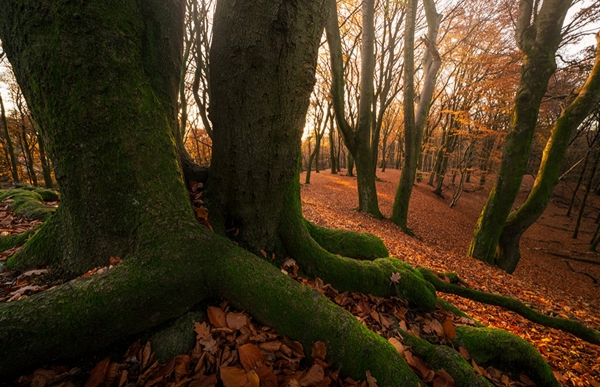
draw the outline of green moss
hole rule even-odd
[[[42,197],[44,201],[60,201],[60,196],[59,192],[55,190],[36,187],[33,191],[37,193]]]
[[[370,260],[389,256],[389,252],[380,238],[370,233],[356,232],[341,229],[335,230],[321,227],[309,221],[305,221],[307,230],[313,239],[322,247],[333,254],[338,254],[346,257]]]
[[[9,207],[15,214],[23,216],[28,219],[45,220],[57,210],[53,207],[49,207],[44,204],[44,198],[37,192],[25,189],[16,189],[4,190],[0,191],[0,200],[12,199],[12,201],[9,205]],[[53,191],[45,190],[51,192]]]
[[[525,374],[539,386],[552,387],[562,386],[556,379],[550,367],[536,349],[525,340],[513,334],[503,330],[490,328],[479,328],[460,326],[456,328],[457,336],[452,340],[455,345],[464,347],[478,364],[484,366],[491,366],[513,375]]]
[[[30,236],[34,234],[38,230],[35,228],[20,234],[9,236],[0,236],[0,251],[4,251],[18,245],[25,243]]]
[[[433,370],[437,371],[443,369],[451,375],[455,382],[455,386],[484,387],[492,387],[492,384],[476,372],[472,366],[456,351],[448,346],[431,344],[425,340],[416,337],[411,335],[406,332],[398,330],[403,339],[404,343],[412,347],[412,352],[424,360]]]
[[[156,359],[163,363],[178,355],[188,353],[194,347],[196,336],[194,329],[194,323],[206,319],[205,313],[201,311],[194,312],[190,312],[161,327],[154,333],[149,338],[152,348],[156,353]]]

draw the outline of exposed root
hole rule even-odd
[[[311,222],[305,220],[306,228],[312,238],[324,249],[333,254],[340,255],[346,257],[368,260],[372,260],[379,258],[388,257],[389,253],[382,240],[373,234],[360,232],[356,232],[345,230],[337,230],[321,227]]]
[[[439,291],[456,295],[487,304],[503,307],[516,313],[528,319],[533,322],[549,327],[568,332],[581,339],[594,344],[600,345],[600,333],[587,327],[583,324],[577,321],[553,317],[537,312],[527,306],[521,302],[511,298],[466,288],[443,281],[436,275],[428,269],[420,268],[419,270],[425,279],[431,283]]]
[[[47,220],[56,210],[56,208],[47,206],[44,203],[44,197],[54,199],[56,194],[54,191],[42,189],[38,189],[37,192],[33,190],[19,189],[12,189],[8,190],[0,190],[0,200],[10,199],[13,201],[9,204],[9,208],[16,214],[31,220]]]
[[[7,250],[15,246],[20,245],[26,242],[29,238],[31,236],[37,231],[39,227],[36,227],[32,229],[17,235],[5,236],[0,236],[0,252]]]

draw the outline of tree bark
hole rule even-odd
[[[3,99],[0,94],[0,108],[4,134],[10,160],[12,178],[15,183],[20,183],[18,172],[16,159],[12,142],[8,129],[8,127]]]
[[[497,266],[510,273],[514,271],[520,259],[519,244],[522,235],[541,215],[546,207],[554,189],[559,181],[560,169],[568,146],[578,127],[600,102],[600,32],[597,37],[596,57],[594,66],[586,82],[575,99],[561,114],[553,129],[544,151],[539,169],[531,191],[526,200],[516,211],[510,214],[500,236],[498,247],[495,257]],[[586,192],[586,198],[591,186],[594,174],[592,172]],[[573,238],[576,238],[580,220],[579,217]],[[581,207],[585,207],[585,197]],[[598,165],[596,161],[594,171]]]
[[[556,69],[555,55],[561,40],[561,28],[572,1],[554,0],[545,0],[532,23],[533,3],[529,0],[521,0],[517,24],[517,43],[524,55],[519,85],[514,105],[509,134],[506,139],[501,163],[495,184],[482,211],[475,228],[468,255],[494,265],[496,249],[504,226],[520,188],[523,176],[526,170],[531,145],[541,102],[546,91],[549,79]]]

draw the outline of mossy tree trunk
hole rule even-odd
[[[566,14],[572,1],[556,0],[545,0],[539,9],[534,9],[532,0],[520,0],[516,37],[518,45],[523,54],[523,62],[518,90],[515,99],[509,132],[506,139],[501,162],[496,181],[483,208],[475,228],[468,255],[494,265],[496,251],[503,228],[519,191],[524,173],[526,169],[541,102],[546,91],[549,79],[556,69],[555,54],[562,38],[561,31]]]
[[[600,33],[597,37],[596,59],[594,66],[585,84],[580,90],[576,98],[564,110],[555,125],[543,153],[542,160],[531,191],[526,200],[517,210],[510,214],[502,231],[495,257],[497,266],[510,273],[514,271],[520,259],[519,241],[522,235],[542,214],[559,180],[560,170],[567,148],[578,127],[600,102]],[[585,198],[589,192],[593,178],[592,172],[582,205],[582,209],[585,205]],[[581,218],[578,218],[577,225],[574,235],[575,239]],[[596,162],[594,170],[598,167]]]

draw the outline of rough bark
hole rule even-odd
[[[541,215],[546,207],[553,191],[559,180],[560,170],[567,148],[578,127],[600,102],[600,34],[598,34],[595,64],[585,84],[580,90],[578,95],[575,99],[562,113],[555,125],[543,153],[542,160],[531,191],[526,200],[516,211],[510,214],[500,236],[495,258],[497,266],[510,273],[514,271],[520,259],[519,243],[522,235]],[[590,184],[594,177],[590,175]],[[577,230],[573,236],[576,238]]]
[[[441,15],[437,13],[434,2],[430,0],[425,0],[424,5],[428,27],[427,37],[424,41],[427,48],[423,61],[425,76],[416,114],[414,108],[415,97],[414,86],[414,42],[417,1],[408,1],[404,48],[404,126],[405,146],[404,159],[400,181],[397,190],[390,219],[407,232],[408,209],[413,186],[417,173],[417,165],[420,157],[423,134],[436,82],[437,73],[441,65],[441,59],[436,48],[436,41],[441,19]]]
[[[359,202],[358,209],[378,218],[382,217],[379,209],[375,181],[375,169],[373,165],[371,143],[371,111],[374,87],[373,83],[374,61],[374,0],[368,0],[362,3],[363,21],[361,57],[361,77],[359,105],[359,116],[356,128],[352,128],[345,117],[344,81],[343,76],[343,64],[340,33],[338,25],[336,0],[329,0],[329,17],[326,26],[328,46],[329,44],[332,75],[332,82],[331,95],[336,119],[345,144],[354,161],[356,167]],[[352,176],[352,166],[349,162],[348,175]]]
[[[475,228],[468,255],[494,265],[496,249],[504,226],[519,191],[526,168],[541,101],[546,91],[549,79],[556,69],[555,55],[561,40],[561,28],[572,1],[554,0],[545,0],[536,16],[532,22],[533,4],[530,0],[521,0],[517,24],[517,43],[523,54],[523,60],[519,85],[515,99],[510,128],[504,147],[502,159],[495,183],[483,208]]]

